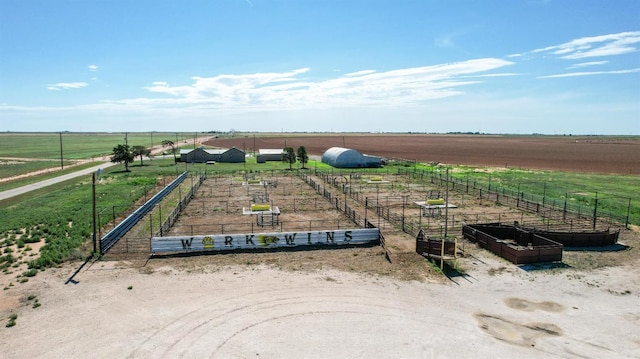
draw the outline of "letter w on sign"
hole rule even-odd
[[[183,249],[191,249],[191,245],[193,240],[193,238],[188,238],[190,239],[181,239],[181,241]]]

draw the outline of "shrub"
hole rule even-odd
[[[33,268],[31,268],[24,272],[23,275],[25,277],[34,277],[37,273],[37,269]]]

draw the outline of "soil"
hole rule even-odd
[[[205,145],[226,148],[234,147],[243,148],[248,152],[253,151],[254,141],[256,149],[306,146],[307,154],[319,156],[330,147],[344,147],[356,149],[363,153],[394,159],[402,159],[421,162],[435,162],[449,164],[552,170],[558,170],[570,172],[605,173],[633,175],[640,175],[640,139],[635,137],[563,136],[436,135],[390,135],[386,134],[312,135],[289,135],[283,134],[276,137],[249,137],[221,138],[205,141]]]
[[[211,357],[215,358],[352,357],[455,358],[459,357],[578,358],[599,358],[640,357],[640,339],[636,334],[640,325],[640,272],[637,259],[626,265],[590,270],[563,268],[535,270],[516,267],[485,251],[478,251],[460,260],[466,275],[447,279],[443,276],[418,281],[321,265],[323,255],[317,252],[286,253],[270,264],[271,254],[174,258],[154,258],[142,261],[105,261],[68,263],[39,274],[28,282],[4,292],[3,301],[7,296],[16,297],[17,307],[1,313],[7,324],[10,312],[16,314],[15,327],[1,327],[0,343],[7,358],[42,358],[85,357],[135,358]],[[347,264],[358,258],[372,262],[379,267],[392,267],[382,256],[354,255],[355,250],[334,251]],[[301,267],[291,263],[312,263]]]

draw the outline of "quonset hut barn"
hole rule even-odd
[[[376,168],[382,166],[382,160],[378,157],[365,155],[356,150],[339,147],[332,147],[325,151],[321,159],[322,162],[337,168]]]

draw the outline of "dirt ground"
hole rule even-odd
[[[319,135],[292,135],[282,134],[276,137],[242,137],[213,139],[205,142],[206,145],[226,148],[235,147],[251,152],[255,148],[276,148],[305,146],[310,155],[322,155],[329,147],[345,147],[359,150],[364,153],[383,157],[451,164],[516,168],[559,170],[572,172],[609,173],[632,175],[640,175],[640,138],[618,138],[594,136],[515,136],[483,135],[426,135],[422,134],[406,135],[373,134]]]
[[[118,261],[71,263],[42,272],[10,293],[19,296],[19,306],[10,312],[17,314],[16,326],[1,329],[0,344],[6,358],[56,358],[79,357],[136,358],[250,358],[322,358],[333,357],[366,358],[451,358],[490,357],[625,358],[640,357],[640,274],[637,260],[625,265],[587,270],[564,268],[540,270],[513,266],[482,250],[462,259],[467,275],[449,280],[442,276],[418,281],[324,266],[314,260],[315,252],[289,252],[270,263],[271,254],[152,259],[138,262]],[[382,256],[351,250],[337,251],[349,263],[355,258],[373,262],[380,267],[392,267]],[[288,257],[308,255],[306,267],[288,267]]]

